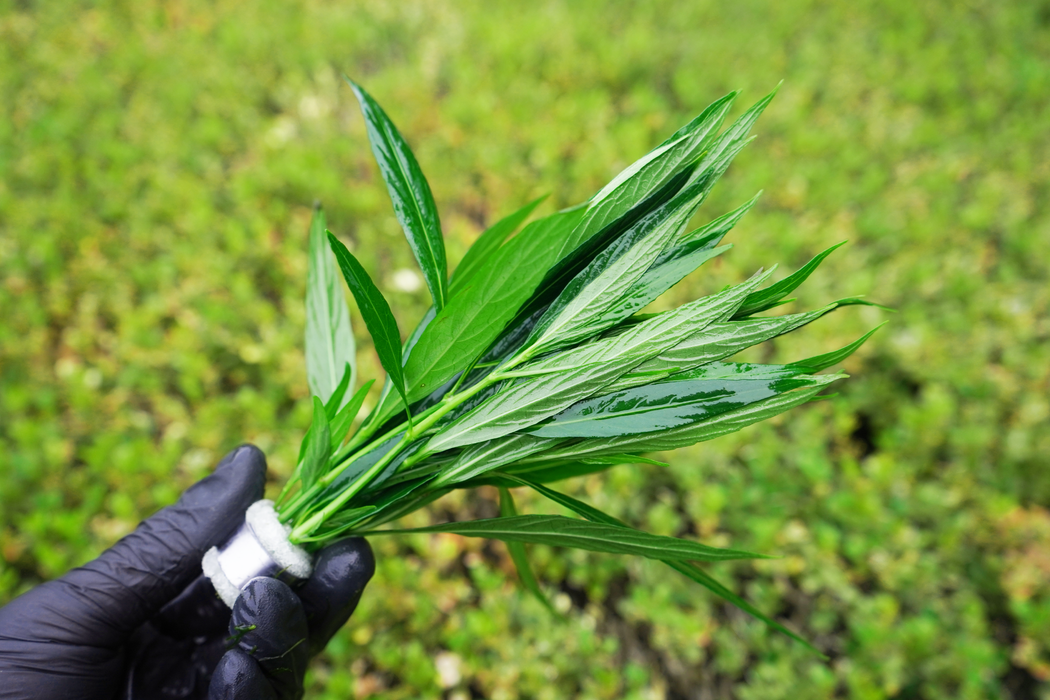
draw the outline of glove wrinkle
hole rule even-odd
[[[210,580],[202,574],[177,597],[164,606],[151,623],[164,634],[173,638],[187,638],[221,636],[226,634],[230,613],[229,609],[216,593]]]

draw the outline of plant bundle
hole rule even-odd
[[[355,256],[326,227],[323,211],[317,206],[309,232],[306,361],[314,412],[294,471],[276,504],[292,543],[313,550],[342,537],[416,532],[447,533],[505,541],[525,587],[550,606],[527,563],[525,544],[542,544],[656,559],[792,637],[797,637],[713,579],[698,564],[762,556],[639,531],[548,485],[631,462],[667,466],[646,456],[712,439],[822,397],[819,392],[846,375],[818,373],[851,354],[871,333],[838,351],[781,366],[732,362],[727,359],[748,348],[797,329],[842,306],[865,302],[847,298],[808,312],[776,316],[758,315],[783,303],[833,249],[825,250],[796,272],[773,284],[770,269],[716,293],[661,313],[644,313],[648,305],[702,264],[728,251],[722,237],[753,207],[756,198],[692,231],[688,225],[734,157],[748,142],[751,127],[773,97],[771,92],[722,132],[720,127],[737,93],[726,95],[612,180],[586,203],[525,223],[542,200],[533,201],[486,229],[449,276],[438,211],[419,164],[389,117],[361,87],[350,83],[361,105],[373,153],[433,301],[432,306],[405,343],[387,302]],[[456,489],[497,486],[501,517],[411,529],[384,529],[386,525]],[[349,286],[387,376],[376,405],[354,431],[350,431],[373,382],[357,388],[350,316],[337,268]],[[531,488],[574,516],[518,514],[510,491]]]

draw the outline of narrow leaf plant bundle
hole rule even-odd
[[[666,465],[647,456],[716,438],[815,400],[844,374],[823,372],[854,352],[872,333],[837,351],[781,365],[734,362],[732,356],[806,325],[840,307],[866,302],[850,297],[801,314],[765,315],[788,299],[834,248],[824,251],[800,269],[773,283],[771,268],[711,295],[656,314],[644,309],[704,263],[728,251],[723,239],[754,205],[757,197],[693,230],[689,224],[735,156],[750,141],[749,130],[774,96],[767,95],[723,131],[722,125],[737,93],[720,99],[580,205],[528,221],[542,200],[531,202],[485,230],[449,275],[438,210],[419,164],[392,121],[369,94],[351,82],[362,109],[371,146],[401,225],[432,297],[432,306],[405,342],[390,307],[361,263],[326,227],[324,212],[317,206],[309,233],[306,360],[314,412],[294,471],[275,506],[289,543],[310,553],[340,538],[408,533],[447,533],[505,541],[525,587],[550,606],[527,562],[525,544],[541,544],[655,559],[784,633],[799,639],[704,572],[703,563],[762,556],[640,531],[558,490],[556,483],[626,464]],[[456,489],[497,486],[501,517],[404,530],[391,524]],[[387,376],[372,411],[357,421],[372,380],[356,388],[355,350],[343,280],[348,284]],[[572,515],[520,514],[511,495],[529,488]]]

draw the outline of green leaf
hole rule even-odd
[[[639,455],[625,454],[615,454],[581,459],[584,464],[605,465],[638,464],[644,464],[663,467],[669,467],[668,463]]]
[[[697,179],[700,174],[710,169],[716,173],[716,177],[725,172],[732,160],[749,141],[748,135],[752,127],[776,94],[779,86],[750,108],[717,138],[704,153],[693,179]]]
[[[613,466],[629,464],[647,464],[663,467],[669,466],[667,463],[638,455],[625,454],[583,458],[579,461],[558,461],[550,462],[544,461],[544,455],[540,454],[535,457],[527,458],[512,463],[495,471],[487,472],[479,477],[456,484],[461,488],[470,488],[481,485],[513,486],[514,484],[499,476],[500,473],[525,477],[538,483],[546,483],[563,480],[605,471]]]
[[[688,164],[696,159],[712,140],[737,94],[733,92],[717,100],[705,109],[701,114],[658,147],[620,173],[588,202],[586,218],[572,234],[571,244],[572,248],[586,241],[661,188]]]
[[[683,375],[674,375],[671,379],[604,395],[578,402],[529,430],[533,436],[549,438],[594,437],[611,437],[654,432],[708,421],[717,416],[789,391],[814,385],[823,386],[822,382],[798,369],[793,370],[784,366],[750,365],[724,363],[715,368],[709,365]]]
[[[823,658],[828,658],[803,638],[766,615],[742,598],[727,588],[696,565],[689,562],[667,562],[668,566],[706,588],[711,592],[763,622],[768,626],[786,635]]]
[[[396,320],[387,302],[359,262],[339,240],[329,232],[328,236],[330,244],[344,277],[356,300],[374,344],[381,363],[399,394],[404,398],[406,394],[405,381],[401,357],[401,340]]]
[[[342,373],[342,378],[330,397],[325,402],[326,414],[330,422],[333,419],[343,405],[346,392],[349,386],[353,371],[353,368],[347,362]]]
[[[375,380],[370,380],[361,387],[346,404],[330,421],[330,429],[332,450],[333,454],[341,447],[345,440],[354,420],[363,404],[368,392]]]
[[[449,485],[475,477],[548,448],[552,445],[553,441],[526,435],[509,435],[499,439],[491,440],[472,445],[459,454],[456,459],[439,472],[434,482],[435,486]]]
[[[601,393],[604,387],[635,366],[675,345],[685,337],[701,330],[707,325],[731,315],[750,291],[770,273],[762,273],[742,284],[715,295],[697,300],[633,326],[617,336],[598,340],[581,347],[567,350],[528,364],[508,375],[526,377],[507,386],[434,436],[426,448],[429,453],[493,439],[527,428],[587,397]]]
[[[737,550],[716,548],[686,540],[650,534],[622,526],[601,524],[552,515],[521,515],[517,516],[450,523],[412,529],[368,531],[368,535],[446,533],[505,541],[573,548],[606,553],[635,555],[663,561],[720,561],[757,558],[769,558],[763,555]]]
[[[729,250],[733,246],[729,245],[714,248],[710,240],[700,239],[684,243],[662,253],[647,271],[612,305],[606,310],[602,317],[602,324],[612,325],[638,312],[707,261]]]
[[[535,596],[552,614],[558,614],[554,607],[541,589],[529,564],[524,544],[517,542],[505,542],[523,586]],[[512,496],[506,488],[499,488],[500,500],[501,517],[512,517],[518,515]]]
[[[897,310],[893,308],[863,299],[862,296],[858,296],[842,299],[835,303],[839,306],[853,306],[851,305],[864,306],[877,308],[892,313],[897,313]]]
[[[453,273],[450,284],[450,296],[453,296],[469,283],[473,277],[489,258],[528,217],[539,204],[546,199],[548,195],[543,195],[492,225],[473,243]]]
[[[332,451],[329,425],[324,405],[318,396],[313,396],[313,417],[311,426],[304,438],[304,443],[300,474],[304,491],[316,483],[327,463]]]
[[[533,293],[561,249],[559,242],[567,230],[571,230],[582,215],[582,210],[561,212],[533,222],[499,249],[475,274],[472,284],[458,293],[424,330],[406,365],[406,373],[411,381],[407,400],[414,402],[426,396],[468,366],[496,339],[521,306]]]
[[[761,191],[750,200],[736,209],[715,219],[707,224],[682,236],[680,243],[686,243],[701,240],[708,241],[711,246],[717,245],[728,232],[754,207],[761,195]]]
[[[677,373],[667,378],[654,382],[654,386],[665,386],[686,382],[707,382],[766,381],[775,383],[784,380],[799,379],[806,380],[811,373],[802,368],[790,365],[725,362],[712,362],[699,367]],[[785,387],[784,391],[793,390]]]
[[[750,295],[743,305],[735,314],[734,318],[741,318],[773,308],[785,297],[803,283],[829,254],[846,243],[843,241],[821,252],[793,274],[765,289],[757,291]]]
[[[683,231],[710,188],[710,179],[702,178],[650,213],[607,246],[578,274],[568,283],[537,324],[525,345],[544,351],[573,344],[602,331],[633,312],[622,307],[620,316],[610,315],[608,311],[652,265],[664,250]]]
[[[346,78],[358,99],[365,121],[372,150],[389,193],[398,219],[424,276],[435,306],[439,310],[447,304],[448,291],[446,253],[438,213],[430,188],[410,148],[387,115],[374,99],[362,87]]]
[[[388,380],[384,384],[379,400],[369,417],[368,424],[378,426],[383,424],[397,413],[405,408],[399,394],[393,390],[393,383]],[[436,309],[431,305],[402,347],[402,365],[406,366],[416,345],[419,341],[423,333],[436,316]],[[410,382],[408,369],[406,371],[406,383]]]
[[[509,465],[502,470],[508,474],[523,475],[539,483],[546,483],[563,480],[605,471],[616,465],[604,464],[586,463],[582,461],[565,461],[550,463],[530,463],[526,462]],[[466,482],[462,482],[456,486],[467,488],[479,485],[497,485],[508,486],[513,484],[499,476],[497,472],[490,472],[480,477]]]
[[[789,364],[788,367],[796,367],[808,372],[818,372],[842,361],[851,355],[873,335],[885,322],[869,331],[857,340],[841,349],[828,353],[819,355]]]
[[[501,473],[496,476],[502,476],[519,486],[527,486],[552,501],[572,511],[591,522],[630,528],[627,524],[585,503],[574,498],[543,486],[531,477],[525,478]]]
[[[703,422],[688,424],[661,432],[601,438],[586,439],[545,452],[544,458],[570,460],[603,455],[623,453],[669,451],[716,438],[769,418],[809,401],[827,385],[845,376],[843,375],[822,375],[813,378],[813,386],[790,391],[716,416]]]
[[[690,562],[664,562],[675,570],[708,589],[713,593],[755,617],[774,629],[783,633],[815,652],[821,654],[809,642],[770,618],[742,598],[726,588],[715,579]],[[507,475],[513,481],[520,485],[530,487],[550,500],[570,510],[592,522],[625,526],[623,522],[572,497],[549,489],[530,479],[516,479]]]
[[[318,205],[314,211],[309,234],[309,260],[307,278],[305,348],[307,375],[311,393],[327,403],[336,391],[343,377],[351,386],[354,380],[356,359],[354,341],[346,298],[339,281],[325,234],[325,217],[323,209]],[[349,364],[349,377],[343,370]]]
[[[831,304],[821,309],[805,313],[775,317],[762,317],[712,324],[699,333],[692,335],[673,347],[637,366],[608,387],[608,393],[640,385],[648,384],[681,371],[728,357],[747,348],[796,329],[817,319],[836,308],[838,304]]]

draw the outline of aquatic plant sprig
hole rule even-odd
[[[350,81],[364,114],[369,140],[399,220],[431,295],[432,307],[405,342],[390,307],[359,261],[327,228],[323,210],[316,206],[309,236],[306,351],[313,415],[294,471],[277,502],[278,518],[290,529],[289,542],[311,551],[345,536],[443,532],[505,541],[527,589],[550,606],[528,563],[525,546],[533,543],[647,557],[661,562],[795,639],[805,642],[710,577],[697,563],[764,556],[640,531],[548,486],[552,483],[629,463],[664,464],[645,456],[712,439],[822,397],[820,392],[845,374],[820,374],[855,351],[872,333],[838,351],[784,365],[732,362],[730,358],[743,350],[802,327],[843,306],[867,303],[851,297],[813,311],[779,316],[756,315],[791,301],[788,297],[837,246],[822,252],[799,270],[769,285],[773,269],[668,311],[647,315],[643,309],[697,268],[732,248],[720,242],[754,205],[758,197],[696,229],[688,225],[737,153],[750,141],[749,131],[776,92],[769,94],[720,132],[737,92],[722,97],[582,204],[526,223],[543,199],[531,202],[485,230],[449,277],[438,209],[419,164],[390,118],[364,89]],[[386,525],[452,491],[486,485],[499,487],[500,517],[411,529],[384,529]],[[357,389],[350,318],[338,271],[349,286],[387,376],[377,403],[355,431],[351,429],[372,382]],[[518,514],[511,491],[530,488],[576,516]]]

